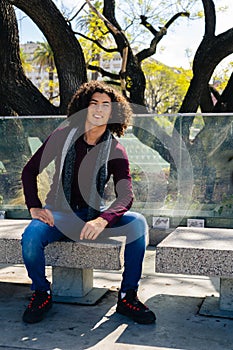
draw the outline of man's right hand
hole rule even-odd
[[[50,226],[54,226],[54,220],[52,212],[48,209],[35,208],[31,208],[30,211],[31,216],[33,219],[37,219],[49,225]]]

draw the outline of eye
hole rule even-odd
[[[110,104],[108,103],[104,103],[103,106],[105,108],[109,108],[110,106]]]
[[[96,106],[98,104],[94,101],[90,101],[89,106],[89,107],[93,107],[92,108]]]

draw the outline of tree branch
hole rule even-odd
[[[117,48],[114,48],[110,49],[103,46],[99,41],[86,36],[87,35],[81,34],[83,33],[73,31],[73,33],[82,37],[94,43],[100,48],[104,51],[110,53],[118,52]]]
[[[103,15],[91,4],[90,0],[86,0],[86,1],[93,12],[105,23],[106,27],[110,29],[115,35],[117,35],[121,33],[117,27],[116,27]]]
[[[159,33],[158,32],[147,20],[147,17],[143,15],[140,16],[141,22],[141,24],[147,29],[155,36]]]
[[[83,9],[85,7],[86,3],[84,3],[81,7],[71,18],[66,21],[70,23],[78,16],[78,15]]]
[[[180,12],[178,13],[171,18],[165,25],[166,26],[164,26],[167,30],[173,22],[180,17],[190,17],[190,13],[188,12]]]
[[[203,5],[204,9],[205,17],[205,32],[204,36],[208,37],[209,36],[214,36],[215,32],[216,24],[216,15],[214,2],[211,0],[202,0]]]
[[[120,80],[120,75],[118,74],[116,74],[109,72],[98,66],[93,65],[89,65],[86,67],[90,70],[99,72],[102,76],[106,76],[112,79],[119,80]]]
[[[117,44],[118,46],[118,43],[121,48],[120,53],[121,51],[122,57],[122,63],[121,67],[120,74],[121,87],[123,95],[126,97],[126,68],[128,57],[128,47],[129,45],[127,40],[123,32],[120,30],[114,25],[103,15],[91,4],[90,0],[86,0],[86,1],[90,7],[105,24],[106,26],[114,35]]]
[[[152,56],[156,51],[157,45],[163,37],[163,36],[167,34],[167,30],[171,25],[174,21],[180,17],[188,17],[191,15],[187,12],[179,12],[170,19],[164,26],[165,27],[160,27],[159,31],[158,31],[147,21],[147,17],[145,16],[141,16],[141,24],[147,28],[154,36],[154,37],[151,42],[150,47],[141,51],[136,54],[136,56],[139,62],[141,62],[145,59]]]
[[[120,88],[120,82],[118,82],[114,80],[109,80],[104,82],[111,85],[119,86]]]

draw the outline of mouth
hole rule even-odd
[[[95,119],[100,119],[104,118],[100,115],[95,114],[93,115]]]

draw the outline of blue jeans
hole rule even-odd
[[[67,239],[63,232],[67,232],[68,222],[71,230],[75,228],[75,233],[80,232],[85,222],[87,210],[80,210],[75,213],[78,219],[72,227],[72,221],[69,213],[53,212],[55,225],[52,227],[39,220],[33,219],[25,230],[22,236],[22,252],[24,261],[28,274],[32,281],[31,289],[45,291],[50,288],[50,284],[45,275],[45,259],[44,248],[50,243],[61,240]],[[114,227],[105,229],[102,233],[111,236],[126,236],[126,243],[124,257],[124,268],[121,286],[121,291],[125,292],[129,289],[133,289],[137,290],[142,270],[142,264],[146,246],[147,224],[146,219],[139,213],[128,211],[120,219]]]

